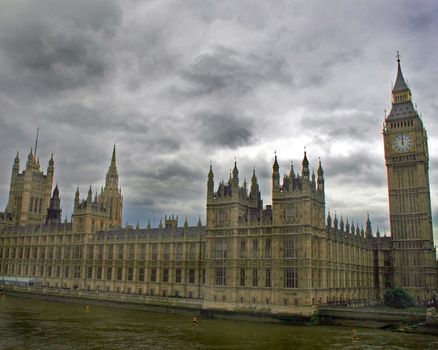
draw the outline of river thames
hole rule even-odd
[[[7,296],[0,299],[0,349],[164,349],[438,349],[438,338],[433,336],[399,333],[389,331],[360,328],[356,328],[357,340],[352,339],[352,328],[344,327],[314,326],[298,326],[228,320],[198,318],[200,323],[193,327],[191,314],[160,313],[131,310],[92,305],[88,310],[83,304],[53,302]]]

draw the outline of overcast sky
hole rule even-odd
[[[320,156],[325,171],[327,208],[356,222],[364,222],[368,210],[374,227],[378,224],[382,232],[389,229],[386,179],[381,132],[385,109],[389,110],[391,85],[396,76],[396,51],[400,50],[403,73],[410,85],[429,136],[431,188],[434,222],[438,222],[438,90],[435,85],[438,81],[438,2],[434,1],[205,1],[180,1],[0,0],[0,209],[6,206],[12,162],[18,149],[23,169],[38,126],[40,130],[38,154],[45,169],[53,151],[55,160],[55,181],[59,184],[64,213],[70,217],[76,186],[84,198],[89,185],[100,189],[109,165],[113,144],[117,143],[117,158],[124,201],[124,223],[145,225],[149,218],[155,227],[164,214],[177,214],[195,224],[199,215],[205,219],[206,180],[210,161],[213,165],[216,183],[227,178],[236,156],[241,178],[249,178],[255,165],[265,205],[271,202],[271,173],[274,151],[278,154],[281,173],[288,172],[291,159],[299,170],[305,146],[312,167]]]

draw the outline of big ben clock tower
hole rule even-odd
[[[427,141],[427,134],[422,121],[412,103],[411,92],[404,79],[400,64],[400,57],[397,52],[398,71],[396,81],[392,90],[392,108],[385,120],[383,133],[384,139],[384,147],[387,172],[389,200],[390,226],[394,256],[393,262],[394,268],[394,287],[404,287],[414,297],[416,302],[420,303],[433,297],[437,289],[436,259],[434,246],[429,183],[429,159]]]

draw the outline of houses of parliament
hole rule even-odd
[[[47,288],[63,288],[173,298],[194,298],[202,301],[202,307],[207,310],[277,314],[310,314],[321,304],[367,304],[381,301],[386,289],[402,286],[420,304],[438,295],[437,259],[434,245],[429,182],[429,159],[426,129],[412,102],[411,91],[404,79],[398,58],[398,72],[392,91],[392,109],[384,119],[383,136],[389,199],[390,237],[374,231],[367,215],[365,228],[326,212],[324,172],[320,161],[316,174],[309,171],[309,162],[305,151],[300,169],[292,168],[281,178],[276,155],[272,168],[272,203],[264,207],[255,170],[249,184],[240,181],[236,162],[228,181],[216,183],[211,165],[207,176],[206,223],[190,227],[186,219],[181,227],[176,216],[167,217],[156,227],[122,227],[123,201],[114,147],[104,186],[99,193],[92,193],[91,186],[83,199],[77,189],[71,221],[61,219],[60,191],[56,185],[52,192],[55,169],[52,155],[45,174],[42,170],[36,150],[30,150],[24,170],[20,172],[20,161],[18,153],[13,163],[7,207],[0,215],[0,276],[36,278]]]

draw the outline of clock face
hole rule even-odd
[[[398,152],[407,152],[412,149],[413,145],[412,138],[409,134],[401,133],[395,136],[393,140],[393,149]]]

